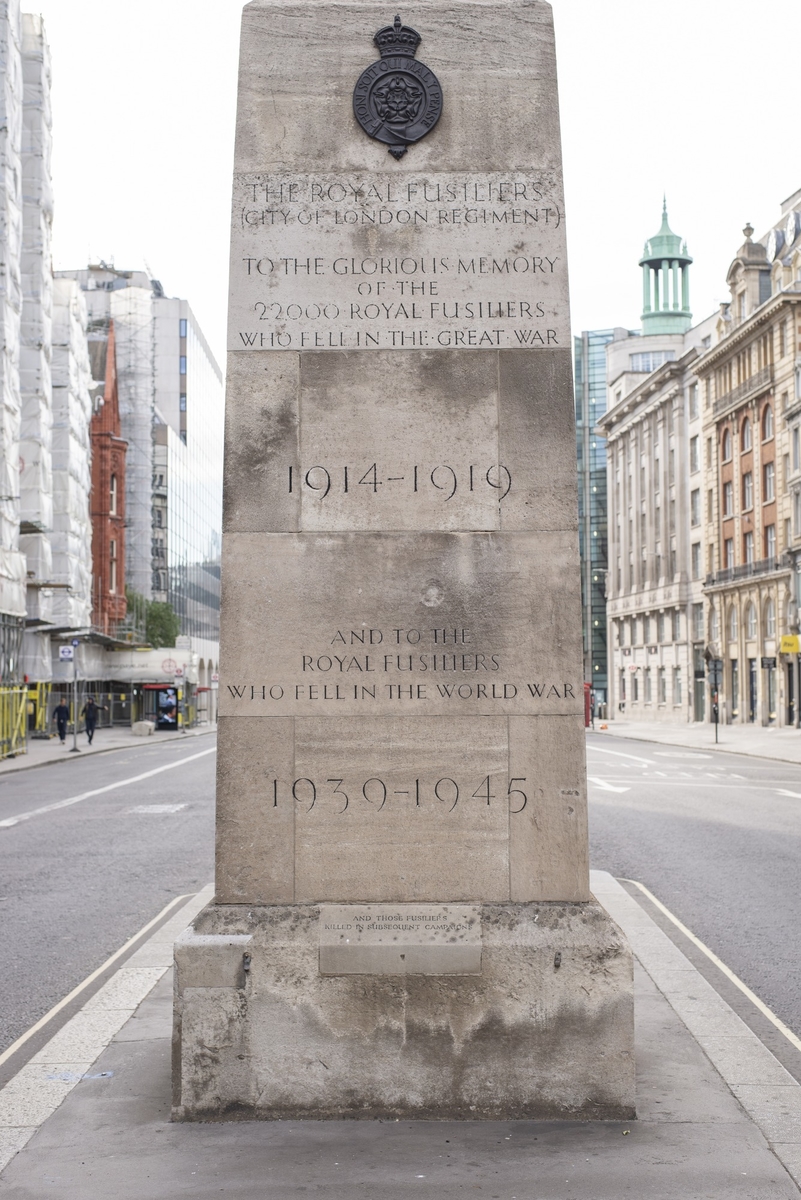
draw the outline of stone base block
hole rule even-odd
[[[631,1119],[635,1114],[635,1081],[632,956],[624,936],[598,902],[481,905],[481,971],[468,974],[322,974],[320,968],[320,906],[211,906],[204,910],[175,946],[174,1118],[180,1120],[342,1118]]]

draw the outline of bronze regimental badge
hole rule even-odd
[[[396,159],[400,159],[409,145],[416,143],[434,127],[442,112],[442,89],[434,73],[415,58],[416,50],[422,38],[413,28],[401,25],[400,16],[395,16],[394,24],[380,29],[373,38],[381,57],[363,72],[354,89],[353,103],[356,119],[368,135],[388,145],[389,151]]]

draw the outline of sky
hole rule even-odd
[[[725,275],[749,220],[759,235],[778,220],[781,201],[801,186],[797,128],[796,0],[669,0],[553,0],[560,90],[573,331],[614,326],[638,327],[641,301],[640,257],[644,241],[659,229],[664,192],[673,230],[686,239],[692,256],[691,303],[699,321],[727,297]],[[113,261],[118,268],[147,268],[169,294],[188,299],[216,355],[223,362],[227,296],[228,232],[241,0],[23,0],[23,9],[43,14],[52,55],[55,216],[53,253],[55,269],[83,266],[89,259]]]

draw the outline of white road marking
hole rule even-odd
[[[654,751],[655,757],[663,757],[681,759],[710,759],[712,755],[702,753],[690,752],[664,752]]]
[[[596,752],[609,754],[618,757],[626,759],[630,759],[637,762],[644,763],[649,766],[655,765],[652,760],[645,759],[641,757],[611,750],[605,747],[601,747],[593,744],[587,746],[587,752]]]
[[[776,789],[777,794],[795,798],[801,799],[801,793],[784,789]]]
[[[801,1039],[788,1027],[781,1020],[730,968],[685,925],[643,884],[634,880],[623,880],[631,883],[643,892],[649,899],[701,952],[720,969],[727,978],[738,988],[797,1050],[801,1051]]]
[[[135,776],[95,789],[83,793],[73,797],[34,809],[0,821],[0,828],[8,828],[37,816],[68,807],[87,799],[152,777],[158,774],[183,765],[199,758],[216,752],[216,746],[161,766]]]
[[[127,810],[129,814],[170,814],[178,812],[188,807],[187,803],[178,803],[176,804],[166,804],[140,805]]]
[[[628,786],[620,787],[614,786],[603,779],[596,777],[588,776],[588,780],[593,783],[602,790],[617,793],[622,793],[631,790]]]

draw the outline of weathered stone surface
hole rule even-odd
[[[401,17],[423,36],[419,57],[441,82],[445,107],[437,127],[396,161],[358,126],[351,107],[354,83],[377,55],[371,38],[393,15],[370,1],[254,0],[244,12],[232,221],[222,609],[216,903],[176,949],[175,1112],[181,1119],[229,1116],[630,1116],[633,1110],[631,961],[623,938],[589,893],[571,349],[551,8],[540,0],[410,0]],[[431,940],[422,915],[475,910],[470,936]],[[348,939],[356,911],[406,927]]]
[[[184,1065],[174,1109],[175,1118],[286,1117],[548,1117],[626,1119],[634,1114],[632,959],[624,937],[596,902],[583,905],[483,905],[480,911],[483,936],[481,975],[322,975],[319,970],[319,907],[300,906],[247,909],[223,906],[207,909],[195,924],[199,940],[210,934],[249,934],[250,967],[244,987],[224,989],[183,988],[184,972],[198,972],[197,957],[205,952],[187,937],[176,948],[176,987],[184,1027],[177,1030],[176,1053]],[[186,1041],[201,1039],[202,1053],[193,1055]]]

